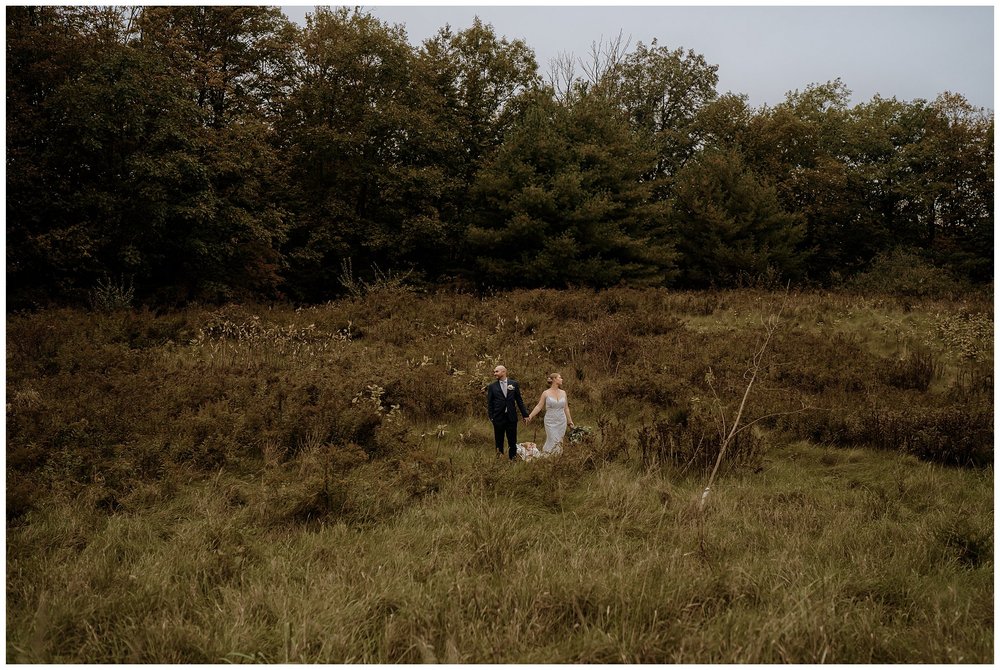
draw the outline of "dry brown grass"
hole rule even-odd
[[[728,452],[702,525],[696,502],[720,447],[715,391],[730,417],[739,401],[761,314],[767,314],[779,295],[755,290],[706,293],[617,290],[604,292],[528,291],[484,298],[386,291],[306,309],[236,306],[171,313],[58,311],[9,316],[7,359],[7,634],[9,662],[799,662],[988,662],[992,657],[992,348],[980,323],[993,315],[984,300],[907,302],[845,294],[792,295],[748,403],[746,421],[758,421]],[[505,362],[533,401],[551,370],[563,371],[577,423],[592,426],[592,435],[559,458],[514,466],[495,461],[481,393],[496,362]]]

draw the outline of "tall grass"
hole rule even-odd
[[[271,502],[280,495],[261,482],[224,475],[184,487],[181,494],[140,515],[87,515],[65,504],[46,511],[19,533],[16,553],[8,558],[9,602],[22,616],[9,617],[9,660],[136,662],[290,661],[295,662],[765,662],[984,662],[992,656],[992,554],[968,548],[991,537],[990,478],[874,452],[835,452],[798,443],[778,452],[764,474],[727,480],[726,494],[711,499],[707,549],[699,553],[695,513],[698,481],[672,481],[613,462],[590,472],[577,487],[555,472],[556,462],[514,468],[458,447],[443,447],[445,457],[474,461],[437,491],[397,510],[385,504],[377,523],[350,516],[314,526],[272,522],[283,515]]]
[[[387,290],[311,309],[235,306],[158,315],[141,311],[94,315],[68,310],[8,318],[7,662],[123,662],[772,663],[989,662],[993,656],[992,380],[992,359],[980,328],[959,341],[938,323],[992,313],[987,303],[937,301],[905,305],[847,294],[808,294],[791,297],[747,410],[756,423],[744,444],[730,446],[702,519],[697,503],[719,446],[705,371],[730,412],[738,401],[759,317],[778,297],[762,291],[675,294],[663,291],[523,292],[482,299],[460,295],[427,297]],[[551,370],[563,370],[577,423],[593,426],[591,435],[558,458],[512,465],[495,459],[481,391],[497,361],[506,363],[532,399]]]

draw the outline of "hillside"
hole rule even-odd
[[[993,317],[990,297],[926,300],[830,293],[607,291],[522,291],[487,297],[393,289],[311,308],[264,306],[192,307],[175,312],[54,310],[7,317],[7,662],[611,662],[986,663],[993,659]],[[576,422],[592,431],[558,458],[510,465],[495,459],[481,390],[499,361],[520,381],[530,405],[543,389],[546,372],[562,372]],[[720,416],[731,422],[746,386],[747,361],[759,345],[763,321],[785,304],[742,419],[749,428],[727,453],[704,511],[697,504],[718,451]]]

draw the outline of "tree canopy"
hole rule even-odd
[[[404,28],[382,22],[362,9],[318,8],[300,28],[274,7],[19,7],[7,9],[7,271],[9,304],[16,307],[82,300],[97,282],[111,278],[134,283],[138,298],[149,303],[259,299],[326,300],[344,291],[343,267],[365,274],[400,272],[429,285],[457,279],[484,288],[638,285],[723,286],[761,275],[822,285],[846,279],[898,247],[962,280],[993,280],[993,114],[948,91],[931,101],[877,97],[852,107],[848,87],[839,80],[792,91],[779,105],[751,108],[744,95],[717,93],[717,67],[693,51],[656,44],[595,48],[593,61],[577,77],[569,60],[547,85],[528,44],[504,38],[478,19],[464,31],[445,26],[418,47],[409,44]]]

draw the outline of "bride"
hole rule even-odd
[[[566,392],[561,389],[563,379],[559,373],[555,372],[548,375],[547,380],[550,386],[547,390],[543,391],[537,404],[527,418],[528,423],[544,408],[545,414],[544,421],[546,440],[542,448],[542,454],[547,455],[557,454],[561,452],[561,444],[568,425],[571,429],[574,425],[568,405]]]

